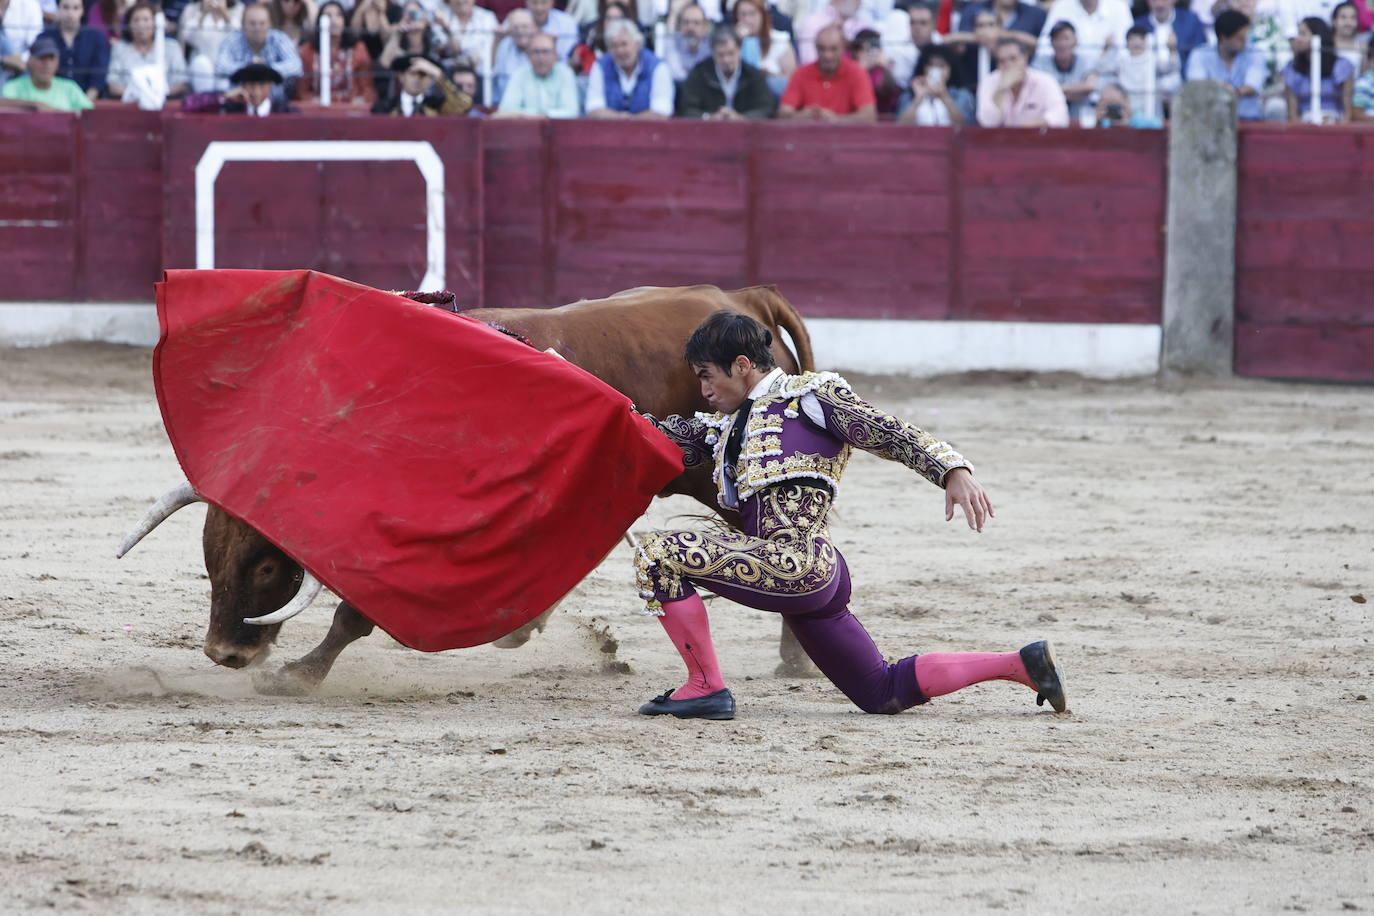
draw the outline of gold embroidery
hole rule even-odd
[[[761,494],[759,537],[752,537],[737,532],[659,531],[642,536],[635,560],[640,595],[646,599],[651,613],[659,610],[656,594],[670,601],[686,597],[693,583],[706,584],[717,583],[765,595],[802,596],[828,587],[837,569],[837,551],[829,541],[825,519],[832,499],[829,492],[802,484],[773,487]]]

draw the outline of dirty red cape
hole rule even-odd
[[[161,337],[154,354],[154,381],[167,433],[190,482],[203,497],[248,523],[401,643],[426,652],[473,646],[504,636],[552,606],[598,564],[661,488],[682,470],[681,452],[631,409],[627,398],[583,370],[463,316],[314,271],[168,270],[156,291]]]

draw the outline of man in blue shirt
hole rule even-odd
[[[1204,79],[1217,81],[1225,85],[1236,95],[1238,118],[1242,120],[1261,120],[1263,116],[1261,98],[1267,72],[1266,63],[1261,52],[1247,47],[1251,19],[1236,10],[1227,10],[1218,15],[1215,22],[1217,46],[1197,48],[1190,58],[1185,77],[1188,81]]]
[[[245,8],[242,19],[242,31],[231,34],[221,43],[216,62],[216,75],[226,79],[251,64],[257,63],[266,64],[282,76],[285,82],[274,87],[273,98],[282,103],[291,95],[295,80],[303,75],[302,63],[294,44],[286,34],[271,27],[270,13],[266,3],[253,3]]]
[[[1021,32],[1038,39],[1046,23],[1046,11],[1037,5],[1011,0],[989,0],[989,2],[971,2],[964,7],[960,17],[960,32],[971,32],[980,12],[991,11],[997,19],[997,24],[1002,30]]]
[[[76,82],[92,101],[104,94],[110,57],[109,41],[100,29],[82,26],[81,21],[86,9],[82,0],[59,0],[56,24],[42,33],[55,41],[59,51],[59,76]]]

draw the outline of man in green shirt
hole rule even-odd
[[[37,110],[76,111],[93,108],[93,103],[76,82],[56,75],[60,64],[59,49],[52,36],[44,35],[35,40],[29,51],[28,75],[6,82],[0,92],[0,98],[27,103]]]
[[[538,33],[531,39],[527,49],[528,61],[515,70],[502,97],[499,109],[493,116],[499,118],[577,118],[581,113],[575,79],[570,68],[557,60],[555,39],[546,33]]]

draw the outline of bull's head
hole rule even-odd
[[[233,668],[242,668],[261,655],[276,638],[282,622],[307,608],[322,588],[319,582],[255,529],[219,508],[209,505],[203,533],[203,551],[211,586],[211,616],[203,650],[215,663]],[[116,556],[122,557],[149,532],[178,509],[201,500],[188,481],[161,497],[148,511],[138,526],[122,543]],[[263,609],[280,608],[264,615]]]

